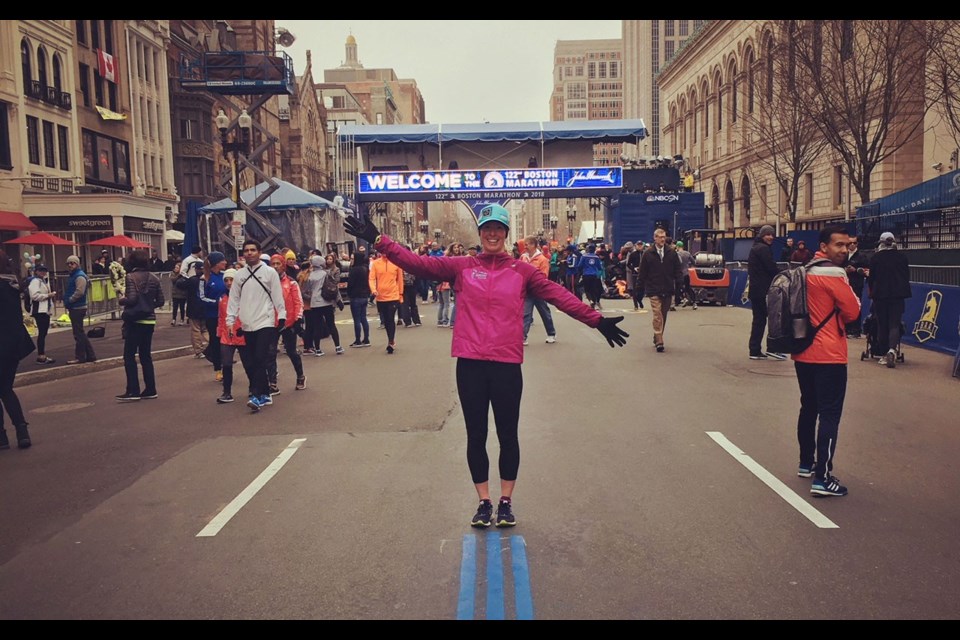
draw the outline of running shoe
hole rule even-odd
[[[276,395],[280,393],[280,389],[276,383],[270,383],[269,386],[269,395],[271,396]]]
[[[267,394],[266,395],[260,396],[258,400],[261,406],[261,407],[266,406],[272,405],[273,401],[271,395]]]
[[[230,403],[234,402],[234,399],[231,394],[223,394],[215,401],[219,404],[223,404]]]
[[[556,340],[555,336],[551,335],[546,338],[545,342],[548,344],[552,344],[556,342]]]
[[[356,341],[348,345],[351,348],[359,348],[363,346],[362,343]]]
[[[306,388],[305,383],[305,376],[297,377],[295,389],[298,390],[303,390]]]
[[[261,408],[260,398],[251,395],[248,400],[247,405],[253,412],[259,412]]]
[[[896,363],[897,355],[895,349],[890,349],[886,355],[886,366],[889,368],[896,368]]]
[[[324,353],[321,349],[317,349],[314,354],[315,357],[321,357],[325,354]]]
[[[480,501],[476,514],[472,517],[471,526],[479,528],[485,528],[490,526],[492,522],[493,506],[491,500],[485,499]]]
[[[841,485],[838,478],[828,475],[823,479],[817,479],[813,481],[811,488],[811,494],[818,496],[843,496],[847,495],[848,491],[846,487]]]
[[[497,511],[496,524],[497,528],[512,527],[516,525],[516,520],[512,512],[511,503],[510,501],[501,499],[498,505]]]
[[[140,398],[145,399],[155,399],[159,396],[156,391],[144,391],[140,394]]]
[[[797,473],[798,477],[807,478],[813,477],[815,470],[815,462],[808,465],[801,463],[798,468],[798,472]]]
[[[760,353],[756,354],[750,354],[749,358],[752,360],[767,360],[769,359],[767,354],[763,353]]]
[[[386,348],[386,352],[389,354],[393,354],[395,350],[395,344],[393,343],[389,343]]]
[[[361,347],[370,347],[371,345],[369,339],[364,339],[360,344]]]
[[[141,396],[138,394],[125,393],[120,395],[115,396],[118,402],[128,402],[137,401],[141,400]]]
[[[665,348],[663,344],[657,344],[656,347],[656,351],[659,353],[663,353],[665,350]]]
[[[342,346],[336,346],[335,350],[335,354],[340,355],[344,354],[344,350]]]
[[[776,352],[767,352],[765,355],[769,358],[774,360],[783,361],[788,358],[787,354],[780,353]]]

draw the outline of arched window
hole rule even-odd
[[[712,191],[712,196],[711,200],[712,204],[712,210],[714,222],[714,228],[720,228],[720,211],[721,207],[719,189],[715,184]]]
[[[25,39],[21,41],[21,56],[22,72],[24,84],[24,90],[27,95],[30,95],[30,87],[32,79],[30,52],[30,47]]]
[[[690,110],[691,108],[690,117],[690,143],[692,145],[697,143],[697,122],[696,117],[697,99],[697,95],[695,91],[692,91],[690,98]]]
[[[797,44],[798,34],[796,21],[789,21],[788,30],[788,52],[787,69],[788,77],[787,79],[788,87],[791,91],[795,89],[796,81],[796,69],[797,63],[796,59],[797,53]]]
[[[730,70],[731,85],[730,110],[731,122],[734,123],[737,121],[738,109],[738,88],[737,69],[735,64],[732,64]]]
[[[752,114],[754,110],[754,93],[755,89],[754,68],[754,54],[752,49],[749,49],[746,56],[747,86],[747,112]]]
[[[768,37],[766,42],[765,51],[766,72],[765,75],[765,92],[767,102],[773,102],[774,70],[774,45],[772,37]]]
[[[742,179],[741,184],[742,206],[746,223],[750,225],[751,213],[751,195],[749,178],[745,175]]]
[[[725,190],[725,202],[727,209],[727,216],[731,229],[734,228],[734,215],[735,211],[734,204],[734,188],[732,182],[728,180]]]
[[[722,104],[722,78],[718,71],[715,77],[716,99],[716,125],[715,129],[719,132],[722,128],[722,119],[723,115]]]
[[[705,141],[709,136],[709,93],[707,84],[705,82],[702,88],[703,102],[703,133],[702,137]]]
[[[48,85],[47,76],[47,57],[45,49],[41,46],[37,49],[37,58],[38,78],[41,88],[45,93],[45,89]]]
[[[53,80],[53,85],[59,94],[62,90],[62,85],[61,66],[59,54],[54,54],[52,58]]]

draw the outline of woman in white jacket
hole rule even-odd
[[[31,314],[34,319],[38,330],[37,343],[37,355],[36,362],[40,364],[52,364],[56,360],[45,355],[45,341],[50,325],[50,319],[54,312],[54,304],[55,294],[50,290],[47,267],[43,265],[37,265],[35,269],[35,277],[30,280],[28,291],[29,296],[32,302]]]

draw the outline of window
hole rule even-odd
[[[842,30],[841,35],[840,54],[841,60],[846,60],[852,57],[853,53],[853,20],[843,20],[841,28]]]
[[[384,121],[383,113],[379,112],[376,115],[376,124],[381,125],[385,122]]]
[[[675,20],[664,20],[664,36],[675,36]]]
[[[37,118],[32,116],[26,116],[27,126],[28,159],[31,164],[40,165],[39,129],[39,122]]]
[[[125,186],[130,186],[129,173],[128,144],[124,141],[107,137],[85,129],[82,134],[84,158],[84,171],[86,180],[101,183],[115,184]]]
[[[592,79],[596,78],[596,62],[589,62],[587,66],[588,70],[588,79]]]
[[[741,183],[742,205],[744,215],[746,223],[750,225],[751,213],[751,195],[749,179],[745,176],[744,176]]]
[[[820,76],[822,65],[822,48],[823,44],[822,39],[823,20],[813,20],[813,53],[814,57],[813,64],[813,73],[818,77]]]
[[[109,108],[113,111],[118,111],[118,98],[117,85],[112,82],[106,81],[108,90],[108,104]]]
[[[813,209],[814,203],[813,199],[814,197],[813,173],[805,173],[805,202],[807,210],[810,211]]]
[[[9,127],[8,112],[8,103],[0,101],[0,169],[12,169],[12,162]]]
[[[670,40],[665,42],[665,62],[671,60],[674,55],[675,51],[675,41]]]
[[[99,20],[90,20],[91,42],[91,47],[95,49],[100,49],[100,41]]]
[[[45,49],[43,47],[39,47],[37,51],[38,73],[38,79],[45,99],[46,87],[48,86],[47,69],[47,58]]]
[[[95,105],[104,106],[103,83],[98,69],[93,69],[94,83]]]
[[[753,113],[754,109],[754,61],[753,50],[748,51],[746,65],[747,63],[747,105],[748,113]]]
[[[716,78],[716,86],[717,90],[716,95],[716,124],[715,129],[719,132],[722,128],[722,99],[723,99],[721,79],[718,75]]]
[[[29,46],[26,40],[21,40],[21,56],[22,72],[24,83],[24,93],[30,96],[30,87],[32,79],[30,52]]]
[[[69,163],[68,128],[62,125],[57,125],[58,143],[59,148],[60,170],[69,171],[70,167]]]
[[[86,21],[84,20],[76,20],[76,34],[78,43],[85,45],[87,44]]]
[[[91,104],[89,86],[89,78],[90,70],[88,65],[84,64],[79,64],[79,86],[83,99],[83,105],[90,108]]]
[[[679,20],[679,36],[689,36],[689,20]]]
[[[761,217],[765,220],[769,212],[767,200],[767,186],[762,184],[759,188],[759,192],[761,213]]]
[[[773,101],[774,69],[774,61],[772,47],[768,47],[766,61],[766,99],[768,103]]]
[[[600,62],[599,65],[599,78],[606,78],[607,76],[607,63],[605,62]]]
[[[737,81],[736,70],[734,69],[731,75],[731,95],[730,99],[731,103],[731,122],[737,122],[737,117],[738,105],[737,101],[738,95],[738,85]]]
[[[834,205],[838,207],[844,205],[844,200],[843,171],[843,167],[839,165],[834,167],[834,177],[833,184],[834,198],[833,196]]]
[[[60,58],[58,54],[54,54],[52,59],[53,71],[53,85],[59,94],[62,90],[62,80]]]
[[[619,69],[618,62],[612,60],[609,64],[609,73],[611,78],[615,78],[619,76]]]
[[[577,65],[575,68],[575,75],[578,77],[583,77],[584,73],[584,68],[582,64],[581,65]]]
[[[566,77],[571,77],[572,75],[572,67],[568,66],[566,67],[565,68],[565,73]]]
[[[53,169],[56,165],[54,131],[54,126],[52,122],[46,121],[42,121],[44,155],[44,165]]]
[[[541,203],[541,209],[544,211],[549,211],[550,209],[550,200],[546,199],[543,199]]]
[[[107,53],[114,53],[113,38],[113,20],[103,20],[104,36],[104,48]]]

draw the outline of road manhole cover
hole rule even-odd
[[[79,402],[77,403],[69,403],[57,404],[31,409],[29,413],[41,413],[39,414],[66,412],[89,407],[95,404],[91,402]]]

